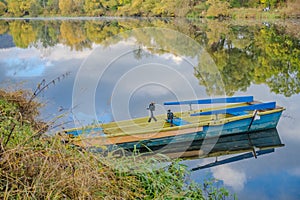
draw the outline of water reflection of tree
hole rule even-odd
[[[251,37],[249,37],[251,32],[247,28],[236,26],[232,27],[225,23],[213,21],[208,23],[208,31],[207,37],[209,37],[207,44],[207,50],[212,57],[220,73],[220,77],[223,82],[223,86],[227,95],[233,95],[237,91],[244,91],[250,86],[252,79],[253,75],[254,65],[252,55],[249,51],[249,48],[251,44]],[[198,78],[205,75],[203,74],[199,74],[199,71],[195,70],[195,76]],[[221,89],[217,89],[215,94],[209,94],[212,95],[220,95]],[[201,78],[200,84],[205,84]],[[203,67],[200,62],[198,68]],[[213,74],[206,74],[206,76],[210,76]],[[210,77],[210,79],[214,80],[216,78]],[[216,81],[211,81],[213,83]]]
[[[280,26],[271,25],[255,24],[250,26],[246,25],[233,25],[228,22],[209,21],[205,24],[198,21],[176,20],[164,19],[165,20],[154,19],[142,20],[136,19],[129,20],[119,20],[67,21],[39,21],[35,20],[31,21],[26,20],[12,21],[1,21],[0,26],[0,33],[10,33],[17,47],[26,48],[33,45],[39,46],[41,43],[44,48],[61,43],[66,45],[73,49],[79,51],[85,48],[91,48],[93,43],[109,46],[120,41],[120,37],[115,37],[107,43],[107,38],[121,34],[123,39],[129,39],[129,37],[133,37],[137,44],[152,53],[163,54],[167,52],[171,49],[176,49],[175,56],[186,56],[193,57],[197,56],[195,50],[190,48],[183,40],[174,34],[165,35],[165,31],[171,29],[184,34],[192,38],[205,47],[210,56],[212,57],[218,69],[218,74],[209,70],[209,66],[203,67],[203,63],[199,62],[199,65],[195,67],[195,75],[199,80],[199,84],[212,88],[208,92],[215,95],[221,92],[221,87],[225,87],[226,95],[232,95],[237,91],[245,91],[252,83],[259,84],[265,83],[270,87],[271,91],[289,96],[300,92],[300,39],[286,34],[288,32]],[[147,31],[140,29],[135,30],[133,35],[126,31],[144,27],[159,27],[163,29],[148,29]],[[222,78],[224,86],[214,85],[215,80]],[[135,52],[137,57],[143,56],[141,51]]]
[[[84,22],[80,21],[76,21],[71,23],[67,21],[63,21],[60,27],[61,38],[60,41],[61,43],[66,44],[66,45],[71,47],[71,49],[80,50],[84,49],[85,48],[91,48],[92,42],[86,37],[86,33],[84,27]]]
[[[210,54],[213,58],[221,74],[225,89],[227,95],[232,95],[237,91],[245,91],[249,87],[251,83],[258,84],[266,83],[273,92],[290,96],[300,92],[300,77],[299,73],[300,67],[300,56],[299,39],[286,35],[280,27],[272,26],[255,26],[251,27],[247,26],[242,27],[238,26],[226,26],[226,28],[215,28],[220,30],[208,35],[210,38],[207,44],[207,48]],[[199,78],[199,72],[195,69],[195,76]],[[199,79],[199,83],[204,85],[203,80]],[[216,21],[213,25],[216,26]]]
[[[18,47],[25,48],[30,47],[28,46],[35,44],[33,43],[37,42],[37,34],[38,36],[36,29],[29,23],[25,21],[13,21],[9,23],[9,31],[13,38],[14,42]]]
[[[58,42],[59,44],[59,38],[56,36],[60,35],[60,24],[62,24],[58,21],[54,20],[55,21],[48,21],[42,22],[40,21],[36,23],[35,27],[37,27],[38,37],[39,42],[44,48],[51,47],[55,46]]]
[[[8,22],[1,20],[0,23],[0,35],[3,34],[7,33],[9,28],[8,29],[9,25]]]
[[[257,76],[259,77],[259,74],[264,74],[266,80],[259,80],[259,83],[263,81],[268,84],[272,91],[276,93],[284,94],[286,96],[290,96],[296,94],[300,92],[300,73],[299,75],[300,67],[300,40],[284,34],[283,29],[279,29],[274,26],[270,27],[266,27],[262,28],[256,33],[260,37],[256,37],[255,46],[260,53],[257,58],[258,62],[258,66],[256,69],[256,76],[254,78],[255,81]]]

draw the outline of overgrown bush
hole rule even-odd
[[[195,184],[187,184],[186,179],[188,172],[185,166],[178,161],[171,161],[166,156],[146,157],[140,154],[135,154],[132,156],[115,157],[113,151],[107,155],[98,154],[76,148],[70,144],[65,144],[59,136],[45,137],[35,137],[44,133],[46,129],[46,124],[37,120],[38,114],[38,109],[41,105],[33,97],[29,92],[20,90],[21,91],[8,92],[0,89],[0,138],[1,151],[0,154],[0,199],[222,199],[229,195],[218,189],[212,191],[220,191],[218,198],[212,198],[212,194],[203,195],[201,187]]]

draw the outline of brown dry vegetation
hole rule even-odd
[[[286,4],[277,8],[271,8],[270,11],[264,12],[262,8],[236,8],[230,9],[230,15],[232,18],[239,19],[265,19],[286,18],[300,18],[300,0],[288,0]]]
[[[58,139],[40,143],[36,146],[28,147],[24,146],[8,150],[2,153],[0,167],[1,167],[0,182],[2,189],[0,196],[1,199],[100,199],[104,198],[113,199],[132,199],[142,197],[145,193],[139,183],[136,176],[120,176],[116,174],[113,168],[108,167],[103,163],[105,159],[98,158],[94,155],[63,146]]]
[[[94,153],[77,148],[69,144],[65,144],[60,136],[48,136],[42,131],[46,124],[35,119],[40,115],[38,109],[41,105],[30,92],[21,90],[13,91],[0,90],[0,144],[1,148],[0,155],[0,199],[105,199],[204,199],[204,195],[211,196],[215,199],[223,199],[230,194],[223,188],[214,188],[206,187],[206,194],[204,194],[200,186],[196,184],[187,185],[185,178],[188,172],[184,166],[177,161],[172,161],[164,156],[160,156],[148,158],[135,154],[132,156],[115,158],[114,152],[110,152],[104,156],[100,153]],[[41,132],[43,137],[35,137],[37,132]],[[166,162],[171,162],[171,165],[167,165]]]
[[[5,91],[7,90],[0,89],[0,99],[4,99],[12,104],[16,107],[18,112],[13,114],[19,117],[21,122],[26,122],[31,124],[35,131],[45,130],[45,123],[41,123],[43,122],[37,120],[37,118],[40,114],[39,109],[42,105],[41,103],[36,101],[30,100],[33,96],[31,92],[27,90]],[[3,115],[6,113],[0,113]]]
[[[300,0],[288,0],[286,6],[282,8],[280,8],[278,12],[279,12],[281,16],[289,18],[300,18]]]

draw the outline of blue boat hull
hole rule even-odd
[[[274,128],[276,127],[282,113],[282,110],[277,112],[263,115],[261,115],[259,120],[254,120],[250,118],[243,119],[231,122],[221,125],[215,125],[211,124],[210,126],[204,126],[202,131],[169,137],[153,139],[146,140],[142,140],[138,142],[130,142],[117,144],[118,147],[129,149],[147,147],[151,148],[152,147],[178,143],[186,143],[204,139],[205,138],[210,138],[217,137],[234,134],[249,132],[257,131]],[[116,146],[116,145],[109,145],[108,148],[113,150]]]

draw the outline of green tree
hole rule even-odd
[[[46,6],[47,9],[43,11],[46,13],[53,14],[57,14],[59,11],[59,0],[48,0]]]
[[[261,28],[257,33],[257,38],[255,41],[256,51],[259,52],[258,61],[258,66],[255,72],[257,76],[254,78],[258,81],[263,81],[261,77],[262,75],[264,80],[269,86],[273,92],[290,96],[296,94],[300,92],[300,73],[299,75],[300,67],[300,40],[287,35],[285,32],[279,29],[275,26],[269,27],[271,28],[265,27]]]
[[[29,15],[33,17],[35,17],[39,16],[42,12],[42,6],[41,6],[39,1],[37,0],[31,0],[30,5]]]
[[[38,37],[38,45],[43,44],[41,45],[45,48],[55,46],[58,42],[59,44],[60,26],[61,22],[56,20],[52,20],[54,21],[47,21],[43,22],[39,21],[33,21],[35,27],[37,27]]]

